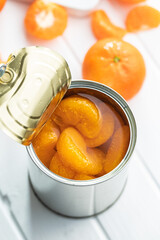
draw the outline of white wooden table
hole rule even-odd
[[[28,161],[26,151],[24,147],[16,143],[0,131],[0,240],[49,240],[53,239],[64,240],[81,240],[159,240],[160,238],[160,106],[160,28],[136,34],[127,34],[124,39],[137,47],[143,55],[146,63],[147,73],[144,85],[138,95],[129,102],[135,116],[138,128],[138,139],[134,156],[131,163],[128,181],[124,192],[118,201],[110,209],[99,215],[94,217],[83,219],[73,219],[60,216],[50,211],[39,202],[33,193],[28,181],[27,165]],[[26,35],[23,24],[23,21],[28,5],[20,2],[8,1],[4,9],[0,14],[0,53],[5,60],[11,52],[22,47],[30,45],[41,45],[49,47],[57,51],[63,55],[68,62],[72,72],[73,78],[81,78],[81,69],[83,58],[89,47],[96,41],[91,31],[89,17],[81,18],[69,17],[69,21],[68,26],[63,36],[49,42],[38,41]],[[128,9],[121,6],[113,0],[101,0],[98,8],[104,8],[113,22],[122,27]],[[146,3],[160,10],[160,0],[151,0]]]

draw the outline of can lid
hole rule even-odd
[[[0,87],[0,128],[6,132],[11,138],[20,143],[25,145],[29,145],[34,137],[45,123],[61,100],[68,88],[71,81],[71,74],[67,63],[63,57],[54,51],[47,48],[34,46],[32,47],[27,47],[14,52],[9,57],[6,66],[1,66]]]

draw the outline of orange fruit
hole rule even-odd
[[[50,162],[52,158],[55,153],[55,147],[60,134],[59,128],[57,126],[50,118],[38,135],[34,138],[32,142],[34,150],[38,157],[41,161],[46,167],[49,167]]]
[[[112,140],[107,152],[105,161],[104,165],[104,169],[106,173],[110,172],[111,171],[115,168],[117,167],[117,166],[121,161],[125,155],[129,144],[129,140],[130,134],[129,127],[125,125],[124,126],[119,128],[114,134],[112,138]]]
[[[151,7],[147,6],[138,6],[134,8],[128,13],[126,20],[126,26],[128,31],[133,32],[141,30],[145,30],[153,28],[158,27],[160,23],[160,12],[157,10]]]
[[[89,138],[94,138],[99,132],[101,128],[101,115],[98,109],[94,103],[88,99],[77,95],[74,95],[67,98],[63,99],[57,108],[52,116],[52,118],[62,129],[69,126],[73,126],[79,130],[83,135]]]
[[[135,4],[146,1],[147,0],[117,0],[121,3],[128,4]]]
[[[2,10],[6,2],[6,0],[0,0],[0,12]]]
[[[92,176],[81,174],[76,174],[74,177],[75,180],[91,180],[95,178]]]
[[[44,0],[35,0],[29,7],[26,14],[24,22],[26,30],[28,31],[28,33],[35,37],[45,40],[49,40],[57,37],[58,36],[62,35],[67,25],[67,21],[68,17],[66,10],[63,7],[52,2],[47,2]]]
[[[126,30],[112,24],[106,13],[102,10],[96,10],[98,11],[94,11],[91,16],[91,24],[92,30],[95,36],[98,40],[101,39],[109,37],[114,37],[121,38],[126,34]]]
[[[64,166],[68,167],[74,171],[78,173],[81,173],[87,175],[95,175],[99,173],[102,169],[102,161],[101,156],[99,152],[100,150],[98,152],[94,149],[88,149],[86,148],[86,144],[83,138],[79,132],[75,129],[71,127],[69,127],[64,130],[61,134],[57,143],[57,151]]]
[[[88,147],[96,147],[101,145],[107,141],[112,135],[114,130],[114,119],[110,112],[105,112],[102,116],[102,124],[99,134],[94,138],[85,138],[85,141]]]
[[[133,97],[140,89],[144,80],[146,70],[145,69],[145,64],[142,56],[136,48],[130,44],[124,41],[117,39],[106,39],[100,40],[91,47],[88,51],[84,59],[83,64],[83,78],[99,82],[107,85],[112,88],[120,94],[127,100]]]
[[[59,157],[58,153],[55,153],[55,154],[52,159],[49,166],[50,171],[52,171],[52,172],[65,178],[73,179],[73,178],[75,174],[75,172],[74,172],[69,168],[65,167],[62,163]]]

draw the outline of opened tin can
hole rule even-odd
[[[134,117],[128,105],[124,99],[118,94],[113,90],[106,86],[99,83],[94,82],[85,80],[77,80],[71,82],[70,89],[74,90],[78,89],[93,90],[97,92],[102,93],[108,97],[112,103],[115,103],[123,113],[127,119],[130,130],[130,140],[128,149],[123,159],[117,167],[107,174],[101,177],[91,180],[82,180],[84,181],[66,179],[53,173],[43,165],[36,155],[33,148],[32,144],[27,147],[27,151],[30,159],[29,164],[29,177],[34,191],[40,200],[48,207],[52,210],[60,214],[65,215],[71,217],[85,217],[94,215],[99,213],[103,211],[112,205],[118,198],[122,192],[126,182],[127,177],[128,165],[132,155],[135,146],[136,140],[136,125]]]

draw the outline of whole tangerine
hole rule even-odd
[[[26,30],[28,31],[28,33],[35,37],[45,40],[50,40],[57,37],[57,36],[62,35],[67,25],[68,17],[66,9],[61,6],[56,4],[52,2],[49,2],[45,0],[35,0],[29,7],[26,14],[24,22]]]
[[[88,51],[84,59],[83,64],[82,73],[83,71],[83,78],[99,82],[104,84],[112,88],[120,94],[127,100],[131,99],[134,95],[138,93],[143,83],[145,76],[146,69],[145,68],[145,64],[142,56],[138,50],[132,45],[120,39],[111,38],[107,39],[100,40],[93,45]]]

